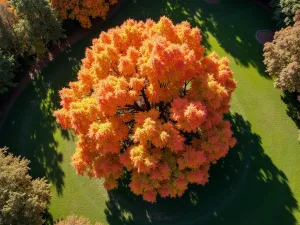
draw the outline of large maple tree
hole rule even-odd
[[[189,183],[195,183],[203,185],[208,182],[210,165],[226,155],[230,147],[234,146],[236,141],[232,136],[229,122],[223,119],[223,115],[229,111],[231,95],[236,87],[236,83],[231,72],[228,59],[224,58],[220,59],[216,53],[204,56],[205,48],[200,45],[201,35],[199,28],[191,28],[187,21],[175,25],[166,17],[162,17],[157,23],[149,19],[145,22],[128,20],[120,26],[101,33],[100,38],[93,40],[92,48],[88,48],[76,81],[69,83],[69,87],[60,90],[61,108],[54,113],[58,123],[65,129],[72,129],[78,137],[77,148],[71,160],[79,175],[86,174],[91,177],[104,178],[104,188],[111,189],[118,187],[118,179],[128,170],[131,177],[129,186],[134,194],[143,196],[146,201],[155,202],[157,195],[164,197],[172,197],[181,196],[187,188]]]

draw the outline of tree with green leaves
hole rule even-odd
[[[5,56],[0,50],[0,94],[2,94],[8,91],[9,89],[10,88],[15,86],[16,85],[13,81],[14,77],[15,77],[15,73],[17,66],[16,60],[15,60],[13,56]]]
[[[0,48],[4,54],[13,55],[21,55],[23,54],[23,50],[21,47],[21,42],[22,38],[17,36],[17,34],[14,29],[14,27],[18,21],[15,15],[12,10],[9,6],[7,1],[6,0],[2,1],[0,0]]]
[[[294,24],[293,23],[293,18],[295,15],[297,10],[300,9],[300,1],[298,0],[271,0],[270,3],[270,5],[273,9],[274,10],[273,17],[276,21],[277,22],[277,26],[282,27],[283,27]]]
[[[17,34],[23,35],[23,40],[29,52],[38,54],[39,55],[43,55],[47,50],[47,45],[50,43],[56,43],[64,36],[61,22],[58,18],[58,16],[56,12],[50,3],[46,0],[10,0],[9,3],[14,9],[15,12],[19,19],[17,23],[14,27]]]
[[[43,221],[42,214],[47,207],[50,199],[50,186],[44,178],[38,179],[34,179],[28,174],[29,166],[28,168],[29,161],[25,159],[21,159],[20,157],[15,157],[7,152],[8,148],[0,149],[0,225],[13,225],[17,224],[30,225],[42,225]]]

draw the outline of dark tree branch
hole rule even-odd
[[[106,60],[110,63],[111,67],[115,73],[119,76],[120,76],[120,74],[115,68],[113,64],[109,59],[105,57]]]
[[[186,90],[187,86],[187,82],[185,82],[183,92],[184,97],[186,94],[187,88]]]
[[[150,102],[149,102],[145,93],[144,89],[142,89],[141,92],[144,99],[145,104],[147,109],[148,112],[151,108]]]
[[[119,76],[120,76],[120,75],[113,65],[112,65],[111,61],[110,63],[112,68],[115,73]]]
[[[125,123],[127,125],[136,121],[133,119]]]
[[[134,105],[131,105],[127,104],[126,107],[130,109],[133,109],[137,111],[146,111],[141,107],[135,102],[134,101]]]
[[[135,100],[134,105],[136,107],[141,111],[145,111]]]
[[[171,103],[169,102],[160,101],[157,105],[156,103],[155,106],[159,112],[160,114],[160,119],[163,119],[165,123],[166,122],[171,121],[173,123],[172,119],[170,117],[170,112],[169,110],[171,106]]]

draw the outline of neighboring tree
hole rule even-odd
[[[293,92],[295,91],[300,92],[300,28],[300,10],[298,10],[296,15],[294,18],[295,23],[292,27],[290,26],[279,31],[275,33],[275,36],[273,41],[265,44],[264,49],[264,62],[267,68],[268,73],[272,76],[276,78],[274,86],[284,91],[288,91]]]
[[[15,84],[13,81],[15,74],[14,74],[17,68],[16,62],[13,56],[10,56],[8,57],[2,54],[1,50],[0,53],[0,95],[8,91],[9,89],[10,88],[15,86]]]
[[[297,10],[300,9],[300,1],[298,0],[273,0],[270,2],[270,6],[273,8],[274,12],[273,17],[276,21],[278,26],[280,27],[284,27],[290,25],[292,25],[293,21],[293,17],[295,16]]]
[[[47,45],[50,43],[57,43],[59,39],[63,37],[63,30],[61,24],[61,22],[58,18],[58,16],[52,6],[47,0],[10,0],[9,4],[13,7],[14,11],[18,17],[18,23],[14,27],[17,34],[22,37],[22,42],[24,46],[29,52],[33,54],[44,55],[47,50]]]
[[[101,17],[104,21],[109,10],[109,6],[114,4],[118,1],[116,0],[67,0],[69,1],[61,0],[51,0],[52,5],[58,10],[62,18],[65,19],[69,18],[74,20],[74,19],[79,21],[83,28],[90,28],[91,26],[91,22],[90,18],[93,17],[91,18]]]
[[[14,27],[18,21],[17,18],[8,4],[6,0],[0,0],[0,48],[3,53],[9,55],[13,55],[18,56],[23,54],[24,53],[24,49],[22,49],[22,37],[19,37],[15,31],[14,32]]]
[[[16,22],[16,19],[13,13],[9,8],[7,2],[8,1],[0,1],[0,49],[3,51],[8,50],[10,53],[13,49],[14,51],[14,45],[12,41],[13,39],[13,27]]]
[[[50,187],[47,183],[44,178],[40,179],[33,179],[28,174],[29,166],[28,168],[29,161],[24,159],[20,159],[20,157],[13,157],[13,155],[7,153],[7,148],[0,149],[0,224],[3,225],[22,224],[27,225],[40,225],[43,223],[42,214],[47,207],[50,197]]]
[[[71,216],[67,217],[67,219],[61,221],[55,224],[56,225],[91,225],[90,219],[89,221],[88,219],[81,217],[74,216]],[[97,223],[94,225],[101,225],[101,223]]]
[[[59,124],[65,129],[73,129],[78,136],[77,149],[72,159],[73,165],[81,176],[86,173],[91,177],[104,178],[104,186],[108,189],[117,188],[117,180],[128,170],[131,177],[130,189],[137,195],[142,195],[145,200],[152,202],[156,201],[157,194],[163,197],[172,197],[181,196],[187,188],[189,183],[195,183],[203,185],[208,182],[210,164],[225,156],[229,150],[235,143],[228,121],[223,120],[223,114],[228,112],[231,95],[236,86],[227,58],[219,59],[216,52],[204,57],[204,47],[200,45],[201,37],[199,28],[190,28],[190,24],[186,22],[175,25],[166,17],[162,17],[157,24],[150,19],[145,22],[131,20],[126,21],[122,26],[101,33],[100,38],[93,41],[93,47],[86,50],[86,57],[78,74],[78,81],[70,82],[69,87],[60,91],[62,109],[57,110],[54,114]]]

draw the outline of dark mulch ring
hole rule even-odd
[[[257,31],[256,36],[257,41],[262,44],[266,44],[264,43],[269,42],[273,41],[274,33],[274,32],[267,30],[259,30],[261,31]]]
[[[204,0],[208,3],[210,3],[214,4],[219,3],[220,0]]]

